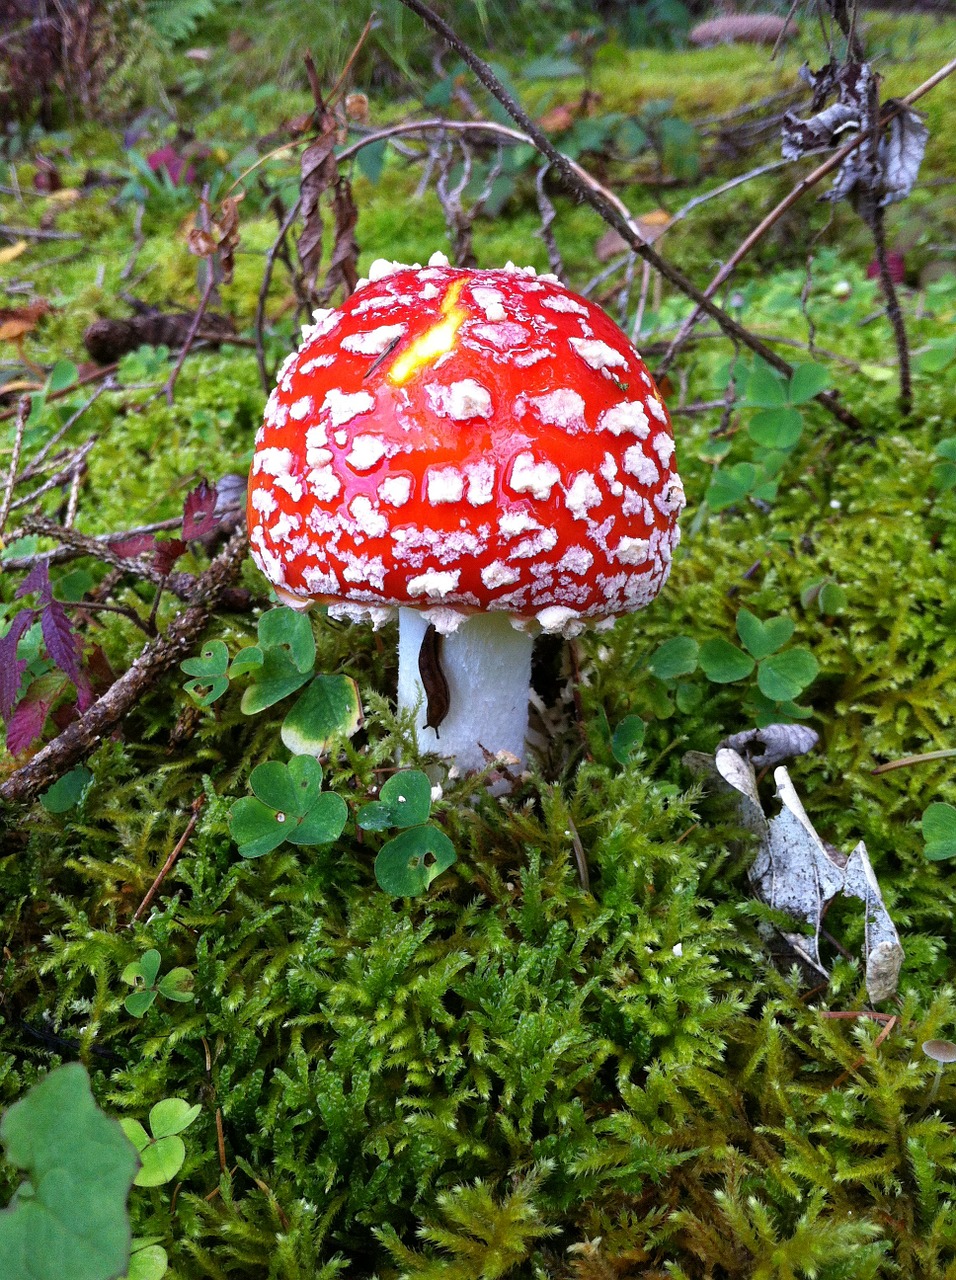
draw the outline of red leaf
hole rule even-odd
[[[42,699],[33,700],[26,696],[17,706],[8,723],[6,737],[7,750],[15,756],[26,750],[40,738],[49,713],[51,701]]]
[[[203,537],[214,529],[218,521],[214,513],[218,494],[215,486],[210,486],[204,478],[195,490],[189,493],[185,501],[183,514],[182,533],[183,540],[188,541]]]
[[[888,275],[894,284],[902,284],[905,278],[905,264],[903,256],[897,252],[890,252],[886,255]],[[866,274],[868,279],[878,279],[880,275],[879,261],[874,258],[868,266]]]
[[[26,609],[19,612],[12,620],[6,634],[0,638],[0,715],[4,720],[8,718],[15,702],[23,673],[28,664],[25,660],[20,660],[16,658],[17,647],[22,636],[35,621],[36,615],[33,610]]]
[[[161,575],[167,576],[176,560],[187,550],[187,543],[179,539],[165,539],[156,541],[154,560],[155,567]]]
[[[153,549],[156,541],[155,536],[150,533],[140,533],[109,542],[109,547],[115,554],[125,557],[134,557]]]
[[[46,604],[52,594],[49,576],[49,563],[45,558],[36,562],[16,590],[16,597],[20,598],[33,593],[39,593],[42,604]]]
[[[80,661],[82,649],[82,641],[74,632],[64,606],[58,601],[51,598],[41,614],[41,628],[45,644],[50,657],[59,669],[64,672],[74,684],[78,684],[82,678]]]
[[[147,157],[147,162],[152,172],[166,171],[173,185],[187,185],[194,181],[196,175],[194,167],[178,153],[172,145],[168,143],[162,147],[150,153]]]

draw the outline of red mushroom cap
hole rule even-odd
[[[319,312],[299,351],[286,361],[267,406],[249,483],[248,514],[253,558],[289,604],[329,603],[338,616],[384,618],[396,604],[424,608],[440,630],[453,630],[460,618],[474,611],[505,610],[517,621],[572,635],[585,624],[636,610],[654,598],[666,579],[684,500],[667,410],[638,352],[602,309],[532,269],[473,270],[453,268],[438,254],[425,268],[380,262],[339,310]]]

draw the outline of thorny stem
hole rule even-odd
[[[417,14],[446,40],[470,67],[478,78],[526,133],[531,143],[550,160],[568,190],[589,203],[610,226],[614,227],[629,246],[671,284],[697,304],[697,309],[711,316],[726,334],[751,350],[787,378],[793,374],[792,366],[759,340],[712,301],[709,293],[703,292],[667,260],[661,257],[641,236],[623,203],[592,182],[583,181],[578,167],[554,147],[549,138],[510,95],[490,69],[423,0],[400,0],[403,4]],[[823,391],[816,397],[837,419],[852,430],[862,432],[864,428],[855,415],[844,407],[834,393]]]
[[[869,136],[862,131],[834,153],[796,185],[742,242],[705,288],[704,295],[709,298],[729,278],[741,261],[755,245],[803,195],[839,166]],[[895,118],[901,110],[913,104],[956,70],[956,59],[952,59],[904,98],[894,103],[880,119],[881,128]],[[702,309],[698,306],[684,323],[655,371],[659,379],[671,366],[677,354],[701,318]],[[823,402],[833,393],[823,392],[817,398]]]

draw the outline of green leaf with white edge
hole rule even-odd
[[[792,637],[794,630],[794,623],[787,617],[776,617],[763,622],[744,607],[737,612],[736,627],[741,641],[753,657],[760,660],[782,648]]]
[[[643,745],[646,727],[644,722],[638,715],[628,715],[616,727],[612,735],[611,744],[613,758],[620,764],[626,765],[633,753]]]
[[[162,1280],[168,1269],[168,1254],[158,1243],[155,1237],[133,1239],[129,1267],[124,1280]]]
[[[285,606],[279,606],[262,615],[257,628],[260,645],[265,650],[277,647],[285,648],[298,671],[307,674],[311,673],[314,667],[316,650],[314,635],[308,614]]]
[[[828,367],[817,363],[809,362],[796,366],[789,382],[789,399],[792,406],[805,403],[830,386],[832,381]]]
[[[345,675],[317,675],[285,717],[279,733],[284,744],[294,754],[317,756],[326,751],[335,739],[342,736],[351,737],[361,725],[363,717],[358,687],[354,679]]]
[[[40,804],[50,813],[63,813],[75,807],[83,797],[93,778],[91,771],[80,764],[64,775],[55,783],[39,796]]]
[[[125,1274],[130,1261],[130,1232],[125,1204],[139,1164],[135,1151],[117,1123],[97,1108],[84,1067],[71,1063],[51,1071],[5,1113],[0,1124],[0,1136],[8,1163],[27,1175],[4,1212],[0,1213],[0,1276],[12,1280],[111,1280]]]
[[[360,809],[356,820],[362,830],[379,831],[391,828],[406,828],[427,822],[431,808],[431,782],[421,770],[402,770],[389,778],[382,787],[379,800],[371,802]]]
[[[699,659],[700,666],[709,680],[715,683],[732,683],[749,676],[753,671],[756,665],[752,657],[725,639],[719,637],[705,642],[700,648]]]
[[[181,1003],[191,1002],[194,998],[193,988],[194,980],[192,973],[187,968],[177,967],[162,976],[157,983],[157,991],[166,998]]]
[[[198,1105],[191,1105],[182,1098],[166,1098],[155,1104],[149,1112],[149,1126],[152,1136],[157,1139],[174,1135],[183,1132],[199,1115],[202,1108]]]
[[[801,647],[795,647],[772,655],[760,662],[757,674],[757,684],[762,693],[769,698],[777,702],[795,699],[815,678],[819,670],[819,663],[810,651]]]
[[[929,805],[922,815],[921,828],[925,843],[925,856],[930,860],[937,861],[956,857],[956,808],[949,804],[938,802]]]
[[[782,376],[758,357],[754,362],[747,381],[746,401],[749,406],[765,409],[782,408],[788,404],[787,384]]]
[[[245,690],[241,703],[243,714],[254,715],[274,705],[300,688],[309,680],[311,669],[303,673],[295,663],[288,649],[278,646],[264,649],[263,660],[254,683]]]
[[[648,664],[648,668],[653,675],[662,680],[670,680],[685,675],[692,674],[698,666],[699,646],[696,640],[689,636],[676,636],[664,642],[655,650]]]
[[[791,449],[799,440],[802,434],[804,425],[801,413],[796,409],[788,407],[781,407],[768,410],[763,410],[753,415],[747,427],[750,437],[759,445],[770,448],[786,450]]]
[[[262,667],[264,659],[263,650],[257,646],[244,646],[234,657],[228,671],[231,678]]]
[[[456,861],[455,848],[447,835],[430,825],[409,828],[387,842],[380,851],[375,862],[376,879],[382,890],[396,897],[413,896],[424,891],[433,880]]]
[[[119,1121],[123,1131],[139,1152],[141,1167],[134,1180],[135,1185],[142,1187],[153,1187],[162,1185],[170,1181],[178,1174],[185,1160],[185,1144],[177,1135],[153,1139],[138,1121],[126,1117]]]

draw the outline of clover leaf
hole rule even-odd
[[[241,798],[232,806],[229,819],[230,830],[242,857],[250,858],[262,856],[287,841],[297,845],[315,845],[331,843],[336,840],[344,828],[348,813],[346,803],[339,795],[321,791],[323,775],[321,766],[313,756],[296,756],[286,765],[279,762],[267,762],[256,767],[249,777],[254,796]]]
[[[136,1119],[126,1118],[119,1121],[123,1131],[139,1153],[141,1167],[134,1180],[135,1185],[147,1187],[158,1186],[170,1181],[178,1174],[185,1160],[186,1151],[184,1142],[178,1135],[196,1119],[201,1109],[199,1105],[191,1106],[182,1098],[168,1098],[156,1103],[149,1113],[149,1133]]]
[[[935,861],[956,857],[956,808],[946,803],[933,803],[928,806],[922,817],[921,828],[925,843],[925,856],[929,859]]]
[[[195,677],[182,687],[199,706],[208,707],[220,697],[228,687],[229,652],[223,641],[215,640],[207,643],[203,648],[199,657],[187,659],[180,664],[181,669],[188,675]]]
[[[418,825],[405,830],[385,843],[376,858],[375,865],[376,879],[381,888],[394,896],[408,897],[423,892],[434,879],[456,861],[455,849],[450,839],[433,825]]]
[[[160,979],[161,956],[159,951],[151,948],[138,960],[126,965],[121,976],[122,980],[138,988],[124,1000],[124,1007],[133,1017],[142,1017],[154,1003],[159,995],[177,1002],[187,1003],[193,1000],[193,976],[187,968],[174,968]]]
[[[365,831],[382,831],[392,827],[406,828],[427,822],[431,807],[431,784],[427,776],[419,770],[402,770],[388,779],[382,787],[379,800],[370,802],[358,810],[357,825]]]

